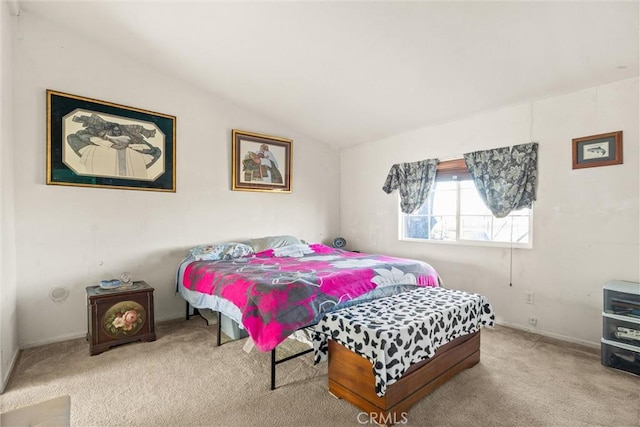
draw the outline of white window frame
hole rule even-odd
[[[509,242],[502,242],[479,240],[460,239],[460,216],[461,196],[460,185],[461,181],[456,181],[456,210],[456,240],[441,240],[414,238],[404,237],[405,215],[401,210],[400,205],[400,199],[398,196],[398,205],[399,219],[398,223],[399,241],[405,241],[431,244],[450,245],[475,246],[505,248],[510,248],[533,249],[533,207],[529,211],[529,238],[527,243]]]

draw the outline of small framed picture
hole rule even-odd
[[[292,140],[284,138],[270,136],[233,129],[232,134],[232,191],[256,191],[290,193],[292,186]]]
[[[46,183],[50,185],[60,185],[172,192],[176,192],[176,118],[173,116],[51,90],[47,90],[47,166]]]
[[[621,164],[623,163],[622,139],[622,131],[608,133],[572,139],[573,159],[572,168],[574,169]]]

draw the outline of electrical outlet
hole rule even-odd
[[[534,304],[534,293],[531,291],[526,291],[526,303],[529,304]]]
[[[534,326],[538,325],[537,324],[537,318],[534,316],[530,316],[528,320],[529,325]]]

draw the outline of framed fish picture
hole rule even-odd
[[[572,168],[576,169],[600,166],[614,165],[623,163],[622,139],[622,131],[613,132],[572,139]]]
[[[47,89],[47,185],[60,185],[172,192],[176,192],[176,117],[169,115]]]

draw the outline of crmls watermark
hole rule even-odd
[[[407,413],[403,412],[398,414],[394,413],[385,414],[372,412],[373,413],[361,412],[357,414],[357,420],[359,424],[372,424],[385,426],[389,425],[398,424],[405,424],[408,422]]]

